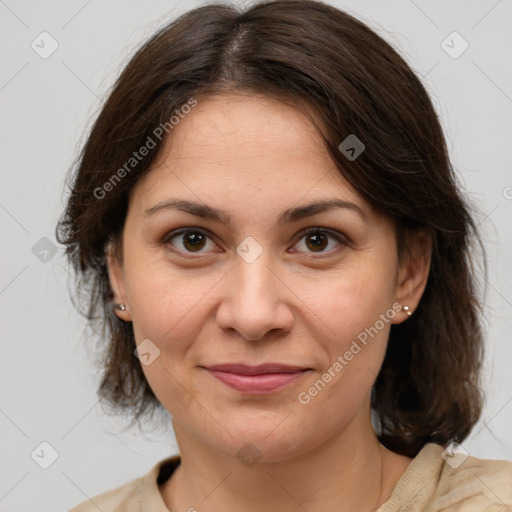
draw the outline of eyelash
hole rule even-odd
[[[336,231],[328,228],[316,227],[310,227],[304,229],[299,233],[299,237],[295,245],[303,238],[313,233],[317,234],[318,233],[325,234],[335,239],[340,245],[345,246],[349,244],[348,239]],[[186,227],[175,230],[168,233],[162,238],[162,243],[165,245],[170,244],[172,239],[186,233],[198,233],[208,238],[213,241],[212,238],[208,232],[201,228]],[[309,252],[311,255],[317,254],[321,257],[326,254],[330,255],[338,249],[332,249],[329,251],[321,251],[317,253]],[[200,252],[196,253],[176,249],[178,253],[184,253],[189,255],[204,254]],[[293,251],[297,253],[301,251]]]

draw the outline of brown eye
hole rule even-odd
[[[314,233],[306,235],[306,244],[308,248],[315,252],[324,250],[328,243],[328,238],[325,234],[321,233]]]
[[[208,246],[209,241],[214,249],[215,245],[208,235],[204,231],[195,229],[182,229],[184,230],[175,231],[165,238],[164,243],[169,243],[182,252],[196,253],[205,252],[203,249]]]
[[[296,246],[302,244],[306,248],[305,252],[322,253],[328,253],[334,251],[338,246],[347,245],[342,235],[334,231],[323,228],[312,227],[302,232],[302,237]],[[335,240],[334,247],[332,245],[331,240]],[[328,250],[325,250],[330,246],[332,247]],[[298,249],[302,251],[305,249]]]

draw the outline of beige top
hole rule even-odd
[[[409,465],[397,483],[389,499],[375,512],[512,512],[512,462],[507,461],[478,459],[469,455],[457,468],[455,463],[448,464],[442,457],[443,447],[433,443],[427,443]],[[159,491],[158,484],[165,482],[180,463],[180,455],[175,455],[159,462],[145,475],[107,492],[101,494],[76,506],[70,512],[114,512],[170,512],[166,506]]]

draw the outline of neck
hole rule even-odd
[[[170,510],[199,510],[203,512],[240,509],[249,512],[261,512],[271,510],[305,510],[315,512],[336,510],[358,512],[376,510],[389,496],[411,459],[392,453],[380,444],[367,418],[356,419],[341,432],[336,432],[324,444],[298,456],[276,462],[258,462],[250,467],[243,464],[238,458],[229,456],[201,443],[177,422],[173,422],[181,455],[181,463],[172,476],[161,488],[162,497]]]

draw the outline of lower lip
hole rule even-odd
[[[270,393],[284,387],[305,374],[307,370],[294,373],[279,373],[252,375],[244,375],[215,370],[207,370],[210,374],[231,388],[244,393],[251,394],[261,394]]]

